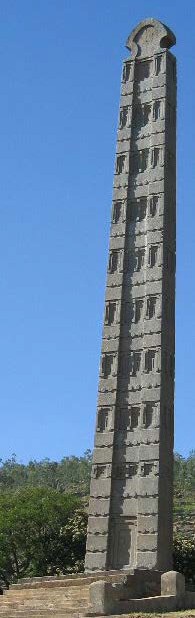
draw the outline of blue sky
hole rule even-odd
[[[154,0],[134,2],[119,0],[32,0],[1,0],[0,7],[0,304],[0,401],[1,419],[0,456],[5,459],[15,452],[20,461],[45,458],[59,459],[66,455],[81,454],[93,444],[106,270],[116,133],[122,59],[128,56],[125,41],[133,27],[142,19],[153,16],[167,23],[177,35],[178,81],[178,209],[176,374],[175,449],[185,455],[194,447],[193,435],[194,419],[195,279],[194,275],[195,261],[194,247],[195,235],[194,177],[195,159],[194,153],[195,133],[194,101],[195,97],[195,51],[194,46],[195,0],[158,3]]]

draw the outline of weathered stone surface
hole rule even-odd
[[[170,595],[178,596],[180,597],[185,595],[185,578],[181,573],[174,571],[170,571],[166,573],[164,573],[161,577],[161,594],[165,596]]]
[[[123,68],[114,178],[114,183],[103,334],[98,399],[98,406],[89,513],[91,522],[96,520],[94,534],[90,522],[86,569],[129,569],[133,567],[166,570],[171,568],[172,542],[172,469],[173,435],[175,266],[175,199],[176,103],[176,61],[169,49],[175,42],[175,37],[166,26],[155,20],[147,20],[137,26],[128,39],[127,46],[131,51],[131,57],[124,61]],[[105,539],[98,538],[102,533],[105,518]],[[103,543],[101,563],[101,543]]]

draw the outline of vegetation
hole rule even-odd
[[[0,497],[0,575],[1,583],[6,586],[21,577],[51,575],[58,573],[70,572],[83,570],[83,562],[85,550],[87,517],[80,500],[72,495],[66,494],[61,494],[57,491],[45,488],[30,488],[26,489],[20,489],[15,492],[5,492]]]
[[[195,584],[195,535],[189,539],[184,538],[181,534],[179,535],[175,535],[174,542],[174,553],[173,557],[174,561],[174,569],[184,574],[187,582],[193,585]]]
[[[40,462],[32,461],[26,466],[17,462],[15,456],[0,464],[0,577],[1,585],[6,586],[20,577],[29,576],[40,576],[49,574],[68,573],[82,571],[84,560],[87,523],[86,508],[88,501],[91,466],[91,452],[87,451],[83,457],[70,457],[64,458],[59,462],[53,462],[47,459]],[[174,567],[185,574],[188,581],[195,584],[195,535],[194,524],[195,502],[195,450],[185,459],[176,453],[175,458],[174,509],[175,542],[174,547]]]
[[[30,462],[26,465],[17,462],[15,454],[9,459],[4,462],[0,459],[0,493],[5,491],[28,487],[46,487],[57,491],[61,493],[72,493],[80,497],[89,495],[89,491],[91,468],[91,451],[86,451],[83,457],[65,457],[59,462],[52,461],[45,459],[39,462],[35,460]]]

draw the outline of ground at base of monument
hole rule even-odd
[[[107,616],[106,618],[194,618],[195,616],[195,610],[185,610],[183,611],[179,610],[175,612],[153,613],[135,613],[121,614],[117,616],[116,614],[114,615]],[[101,616],[97,616],[96,618],[102,618]]]
[[[117,583],[101,580],[92,583],[89,587],[89,603],[90,609],[87,611],[86,616],[121,616],[131,614],[151,614],[156,615],[166,613],[166,614],[185,611],[189,614],[192,608],[195,609],[195,592],[187,591],[185,587],[185,579],[183,575],[175,571],[169,571],[162,574],[154,571],[154,583],[157,590],[158,587],[158,592],[151,595],[143,594],[144,590],[148,591],[148,587],[151,583],[150,579],[153,578],[153,573],[135,571],[134,575],[132,574],[124,578],[123,582]],[[160,591],[159,588],[159,575],[160,577]]]

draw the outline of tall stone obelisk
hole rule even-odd
[[[111,229],[105,307],[105,314],[100,371],[97,418],[91,482],[86,563],[86,571],[113,570],[133,568],[168,570],[172,565],[172,510],[174,379],[175,281],[176,199],[176,61],[169,49],[175,42],[175,35],[164,25],[152,18],[137,25],[128,39],[127,46],[132,56],[124,62],[122,78]]]

